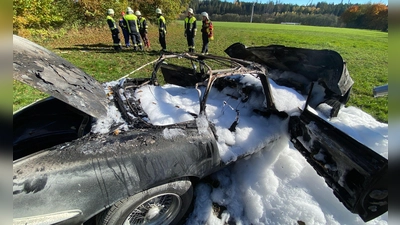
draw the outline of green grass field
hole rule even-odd
[[[248,46],[258,46],[275,44],[288,46],[315,49],[327,49],[337,51],[346,62],[350,74],[354,81],[351,97],[347,105],[360,108],[382,122],[388,123],[388,96],[376,98],[372,95],[373,87],[388,83],[388,33],[376,31],[341,28],[272,24],[214,22],[215,40],[210,43],[210,54],[225,56],[224,50],[233,43],[240,42]],[[114,53],[111,48],[112,39],[108,28],[89,29],[72,31],[63,37],[55,40],[33,40],[56,53],[74,64],[101,82],[115,80],[129,73],[144,64],[158,58],[158,52],[161,48],[158,42],[158,35],[156,26],[150,26],[149,35],[152,50],[143,52],[133,52],[129,49],[119,53]],[[32,102],[42,98],[46,95],[14,80],[13,107],[14,111]],[[168,24],[167,41],[167,47],[168,51],[180,52],[187,51],[186,39],[183,34],[183,21],[175,21]],[[132,76],[150,76],[151,66],[134,75]],[[196,35],[196,48],[199,52],[201,48],[201,35]],[[199,32],[201,23],[199,20],[197,24]]]

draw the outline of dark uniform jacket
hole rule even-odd
[[[122,30],[128,30],[127,26],[123,17],[121,18],[120,18],[119,22],[119,26],[120,26]]]
[[[139,33],[138,24],[138,19],[136,15],[132,14],[128,14],[127,16],[126,14],[124,18],[125,22],[125,23],[128,29],[129,33]]]
[[[186,17],[184,21],[184,26],[186,34],[191,36],[195,36],[195,34],[197,30],[196,22],[196,18],[193,16],[189,17]]]
[[[140,23],[138,23],[139,27],[139,31],[142,32],[147,32],[148,26],[145,18],[143,17],[141,17],[138,22]]]
[[[166,27],[165,19],[162,15],[158,17],[157,22],[159,28],[159,32],[163,32],[165,34],[167,29],[166,28]]]
[[[119,31],[115,21],[109,14],[106,18],[107,22],[108,25],[110,29],[113,34],[115,33],[119,33]]]

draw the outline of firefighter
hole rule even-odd
[[[138,19],[136,15],[135,16],[133,11],[129,6],[127,9],[127,15],[125,15],[124,20],[129,32],[129,35],[132,41],[133,46],[133,50],[136,51],[139,49],[139,50],[143,50],[143,48],[140,37],[138,25]]]
[[[140,11],[136,11],[135,14],[138,18],[139,32],[141,37],[143,41],[143,43],[145,47],[150,48],[150,43],[147,35],[148,31],[148,27],[146,19],[143,17],[142,16]]]
[[[159,30],[159,41],[162,48],[161,52],[162,51],[165,52],[166,50],[166,39],[165,41],[167,29],[166,28],[166,23],[165,19],[162,15],[162,13],[161,9],[157,8],[156,11],[157,18],[157,22]]]
[[[113,48],[117,51],[121,51],[122,49],[119,36],[119,30],[114,19],[113,18],[114,14],[114,10],[113,9],[109,9],[108,8],[107,13],[108,14],[106,18],[108,24],[111,31],[113,43]]]
[[[194,39],[196,35],[197,29],[196,23],[197,23],[193,13],[193,9],[191,8],[189,8],[187,12],[187,16],[184,21],[184,35],[187,39],[188,48],[189,52],[194,52],[195,47],[195,43]]]
[[[201,30],[202,34],[202,38],[203,44],[201,53],[204,54],[208,54],[208,47],[209,41],[214,39],[213,34],[213,25],[211,21],[207,12],[203,12],[201,13],[202,17],[202,28]]]
[[[119,20],[119,25],[122,31],[123,37],[124,37],[125,45],[128,48],[130,45],[129,36],[129,32],[127,27],[124,22],[124,20],[125,12],[121,12],[121,16],[122,16]]]

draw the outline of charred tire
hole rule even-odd
[[[160,224],[178,224],[190,206],[193,196],[193,188],[191,182],[188,180],[178,180],[180,181],[175,181],[155,187],[135,195],[122,200],[112,206],[98,218],[98,224],[105,225],[113,225]]]

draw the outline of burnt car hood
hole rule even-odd
[[[52,96],[68,104],[89,115],[97,118],[101,118],[107,116],[107,99],[102,85],[92,77],[83,71],[57,55],[53,52],[46,49],[24,38],[13,35],[13,78],[31,86]]]

